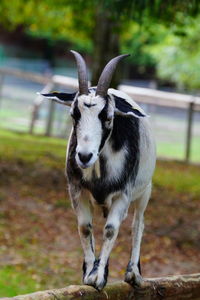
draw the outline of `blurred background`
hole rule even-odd
[[[151,117],[151,122],[155,133],[159,160],[154,178],[154,187],[151,201],[146,216],[146,228],[142,250],[142,261],[144,276],[159,276],[173,274],[197,272],[199,263],[200,229],[199,214],[200,178],[200,17],[200,4],[198,0],[151,1],[141,0],[73,0],[1,0],[0,5],[0,296],[10,296],[42,289],[63,287],[64,285],[80,283],[81,279],[80,266],[82,262],[82,255],[76,225],[76,219],[71,209],[67,194],[65,190],[64,165],[66,145],[71,126],[68,110],[61,105],[44,100],[35,93],[42,91],[75,91],[77,87],[77,70],[74,58],[68,50],[73,49],[80,52],[86,60],[91,84],[95,86],[103,67],[110,59],[122,53],[131,53],[130,57],[119,66],[112,83],[112,87],[117,87],[133,97]],[[123,225],[111,259],[110,280],[122,279],[130,250],[130,234],[133,209]],[[104,220],[96,224],[97,250],[100,249],[102,228]]]

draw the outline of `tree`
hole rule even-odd
[[[92,54],[93,52],[92,77],[92,82],[96,84],[98,78],[103,66],[110,58],[118,55],[121,50],[120,46],[120,42],[123,36],[129,29],[132,21],[141,24],[162,23],[169,24],[181,22],[177,17],[179,12],[192,16],[196,16],[199,12],[199,0],[175,0],[172,2],[160,0],[75,0],[45,0],[41,1],[37,0],[1,0],[0,9],[0,16],[2,25],[8,29],[12,30],[18,26],[23,26],[25,31],[33,35],[42,35],[51,39],[66,39],[73,44],[77,50],[82,50]]]
[[[160,28],[160,32],[162,32],[162,41],[148,47],[148,52],[153,55],[157,63],[157,72],[159,77],[166,80],[176,83],[180,89],[186,88],[193,89],[200,89],[200,42],[199,38],[200,32],[200,17],[194,19],[190,17],[186,17],[182,15],[180,17],[184,18],[185,22],[184,26],[179,26],[175,25],[171,30],[168,30],[164,27]]]

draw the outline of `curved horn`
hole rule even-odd
[[[124,58],[128,56],[130,56],[130,54],[123,54],[125,55],[120,55],[110,60],[104,68],[99,79],[96,91],[96,95],[98,95],[104,97],[106,96],[108,88],[109,88],[112,78],[114,72],[119,61]]]
[[[88,93],[88,82],[87,71],[86,64],[82,56],[77,52],[73,50],[70,50],[70,51],[75,57],[78,69],[78,75],[79,87],[79,91],[80,95],[84,94],[87,95]]]

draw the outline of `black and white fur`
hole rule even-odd
[[[105,286],[107,281],[109,256],[116,240],[121,222],[126,218],[130,203],[135,203],[135,213],[132,228],[133,236],[131,256],[125,275],[125,281],[134,284],[140,284],[142,280],[139,263],[140,253],[140,247],[143,230],[143,217],[151,192],[152,179],[156,158],[154,139],[149,125],[149,121],[144,111],[127,95],[117,90],[109,89],[105,98],[95,94],[95,88],[90,88],[88,95],[52,93],[43,95],[49,98],[71,106],[70,112],[73,120],[73,126],[67,149],[67,165],[66,170],[70,197],[78,220],[78,228],[82,246],[84,252],[83,279],[84,284],[90,285],[100,290]],[[93,235],[92,218],[92,205],[97,205],[101,207],[106,220],[104,228],[102,249],[97,259],[95,255],[95,243]]]

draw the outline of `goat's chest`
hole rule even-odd
[[[124,184],[124,177],[126,161],[126,153],[125,149],[120,149],[122,150],[116,152],[111,150],[113,149],[106,144],[99,158],[93,166],[87,169],[83,170],[83,178],[82,182],[84,187],[88,189],[98,204],[103,204],[106,200],[110,194],[114,193],[120,190]]]

